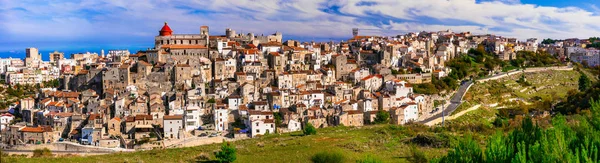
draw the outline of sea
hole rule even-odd
[[[109,50],[121,50],[125,49],[131,51],[129,52],[133,54],[140,50],[146,50],[155,46],[151,43],[145,44],[120,44],[82,44],[73,43],[69,44],[60,45],[54,44],[26,44],[28,45],[17,44],[9,45],[5,47],[0,47],[0,58],[19,58],[24,59],[26,56],[26,48],[31,47],[37,48],[42,56],[42,60],[47,61],[49,60],[49,54],[55,51],[62,52],[64,53],[65,58],[70,58],[71,54],[84,53],[88,52],[92,53],[96,53],[100,56],[103,49],[106,55]]]

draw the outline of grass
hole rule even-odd
[[[255,139],[250,139],[232,142],[237,149],[237,162],[309,162],[316,153],[327,151],[338,151],[344,155],[345,161],[354,162],[373,154],[385,162],[408,162],[411,157],[410,146],[414,146],[410,140],[420,134],[435,135],[447,135],[443,138],[453,137],[454,133],[435,132],[430,128],[417,125],[402,126],[390,125],[377,125],[358,128],[350,127],[334,127],[319,129],[317,135],[303,136],[299,133],[283,134],[279,135],[274,134]],[[214,153],[220,149],[220,143],[193,147],[143,151],[83,157],[79,156],[48,158],[14,158],[13,162],[30,162],[34,163],[41,162],[47,163],[58,162],[143,162],[147,163],[184,162],[195,162],[207,157],[210,161],[215,159]],[[434,148],[418,145],[417,149],[424,152],[427,158],[437,157],[445,154],[448,147]]]
[[[530,101],[538,96],[543,100],[555,100],[565,98],[569,90],[576,90],[578,86],[579,71],[547,71],[543,72],[527,73],[526,72],[525,77],[527,81],[532,85],[525,88],[516,82],[522,75],[515,75],[494,81],[473,85],[467,94],[466,94],[464,99],[473,103],[484,104],[497,104],[500,106],[512,105],[512,103],[507,100],[516,98]]]

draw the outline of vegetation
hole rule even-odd
[[[473,140],[469,138],[463,140],[452,150],[447,155],[435,160],[435,162],[596,162],[600,161],[600,129],[600,102],[596,101],[591,101],[592,106],[586,114],[575,116],[569,119],[561,115],[554,117],[551,121],[552,128],[545,129],[534,123],[531,118],[525,118],[519,127],[505,135],[506,134],[500,132],[489,138],[484,150]]]
[[[369,154],[370,155],[366,155],[365,158],[355,161],[358,163],[382,163],[384,162],[380,159],[374,156]]]
[[[228,142],[223,141],[222,145],[221,146],[221,151],[215,153],[216,158],[221,162],[225,162],[229,163],[230,162],[234,162],[236,159],[236,151],[235,147]]]
[[[545,44],[553,44],[557,41],[549,38],[546,39],[545,39],[540,43]]]
[[[47,81],[43,81],[41,85],[44,87],[54,88],[58,88],[60,85],[59,79],[55,79],[53,80]]]
[[[581,92],[585,91],[591,87],[591,81],[588,77],[588,76],[583,73],[581,73],[579,80],[579,85],[578,87]]]
[[[208,100],[207,103],[216,103],[216,100],[213,98],[212,98]]]
[[[32,158],[33,157],[51,157],[53,156],[51,151],[47,148],[42,148],[44,149],[35,149],[33,152]]]
[[[390,116],[389,112],[381,110],[379,111],[378,111],[374,120],[374,123],[377,124],[388,124],[390,121]]]
[[[345,161],[344,155],[341,153],[337,151],[328,151],[326,152],[320,152],[314,155],[311,159],[312,162],[315,163],[344,163]]]
[[[546,52],[538,52],[524,51],[521,51],[517,52],[517,57],[518,58],[510,62],[514,65],[512,66],[523,67],[537,67],[552,66],[556,66],[560,65],[560,61],[550,54]]]
[[[303,130],[304,135],[316,135],[317,132],[314,126],[310,123],[306,123],[306,124]]]

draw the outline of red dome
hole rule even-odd
[[[171,29],[168,25],[166,21],[164,25],[162,28],[159,32],[159,35],[162,36],[171,36],[173,31]]]

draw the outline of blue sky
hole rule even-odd
[[[408,32],[449,30],[458,31],[470,31],[476,34],[489,33],[522,39],[531,38],[584,38],[600,35],[600,0],[371,0],[367,1],[353,0],[260,0],[151,0],[147,1],[129,0],[59,0],[55,1],[33,0],[0,0],[0,36],[4,36],[0,41],[0,52],[11,51],[24,51],[25,47],[34,46],[46,51],[57,50],[70,51],[68,50],[152,47],[153,40],[166,20],[175,33],[199,33],[199,25],[210,25],[210,33],[214,35],[223,34],[226,28],[232,28],[238,33],[270,34],[280,30],[286,39],[327,41],[332,40],[339,41],[351,37],[351,28],[358,27],[362,35],[396,35]]]

